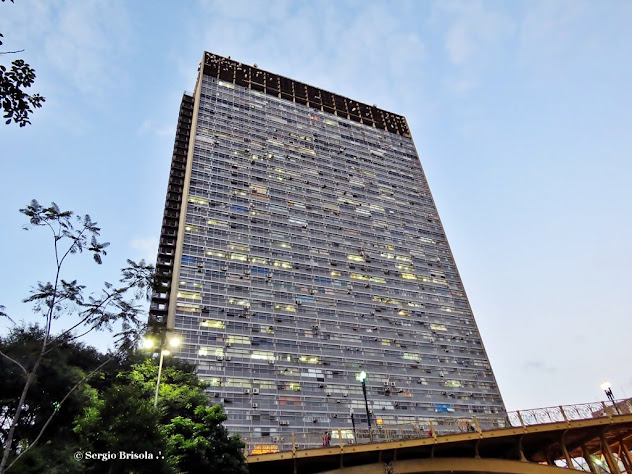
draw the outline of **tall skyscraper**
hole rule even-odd
[[[359,373],[365,370],[368,402],[373,423],[389,424],[503,411],[503,403],[448,243],[404,117],[226,58],[205,52],[194,92],[182,99],[156,268],[165,288],[153,296],[151,315],[183,336],[184,343],[178,355],[197,364],[199,376],[210,383],[211,396],[226,407],[230,431],[251,435],[351,427],[350,409],[359,427],[368,421]]]

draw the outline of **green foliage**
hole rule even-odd
[[[120,281],[116,285],[106,282],[98,295],[87,293],[85,285],[80,284],[77,279],[62,279],[62,269],[68,257],[86,252],[92,255],[96,263],[100,264],[109,244],[98,241],[100,229],[88,214],[80,218],[71,211],[62,211],[54,202],[46,208],[34,200],[20,212],[29,218],[30,225],[25,228],[46,228],[51,234],[54,259],[51,281],[38,282],[24,302],[33,304],[34,311],[43,317],[44,322],[36,332],[27,334],[12,333],[11,338],[25,337],[27,343],[15,345],[8,339],[9,351],[0,350],[1,362],[15,372],[4,379],[9,379],[7,397],[3,395],[0,428],[2,451],[0,473],[4,473],[15,461],[25,462],[35,446],[46,439],[45,430],[54,430],[56,424],[71,425],[72,418],[63,420],[63,414],[81,392],[86,378],[91,376],[90,369],[79,363],[66,365],[51,363],[67,353],[59,350],[92,331],[119,329],[115,339],[120,351],[125,351],[134,347],[144,327],[145,316],[144,307],[139,304],[138,299],[146,296],[153,283],[153,266],[128,261],[129,266],[123,269]],[[40,397],[48,392],[40,390],[40,381],[51,374],[50,383],[59,382],[53,391],[54,397],[41,402]],[[115,358],[110,356],[91,369],[95,370]],[[0,317],[10,319],[3,307],[0,307]]]
[[[4,110],[3,116],[6,120],[6,124],[10,124],[12,120],[21,127],[30,124],[29,114],[33,112],[32,108],[40,108],[46,99],[38,94],[29,95],[23,90],[32,86],[36,76],[34,69],[22,59],[17,59],[12,62],[9,70],[5,65],[0,65],[0,109]],[[12,54],[20,51],[0,53],[1,54]],[[0,32],[0,38],[4,37]]]
[[[36,77],[34,69],[22,59],[16,59],[11,64],[11,68],[7,69],[4,65],[0,65],[0,109],[4,110],[3,118],[6,119],[5,123],[9,125],[12,121],[22,127],[30,123],[29,114],[33,112],[32,108],[41,108],[46,99],[39,94],[28,95],[23,89],[30,87],[33,83]]]
[[[73,420],[82,413],[84,405],[90,402],[94,390],[82,385],[60,404],[72,386],[83,379],[85,375],[99,366],[107,358],[94,349],[72,340],[70,335],[63,336],[41,362],[38,376],[32,382],[29,397],[16,426],[13,446],[28,446],[37,437],[49,417],[54,414],[38,445],[26,453],[14,467],[15,472],[80,472],[80,467],[71,455],[76,443],[72,427]],[[36,325],[31,327],[15,328],[5,337],[0,339],[0,351],[8,357],[0,357],[0,378],[2,385],[0,400],[0,419],[5,420],[0,426],[0,439],[6,440],[9,427],[7,421],[14,417],[27,375],[20,367],[30,371],[38,359],[45,331]],[[115,359],[110,366],[112,370],[118,370],[118,364]],[[103,384],[104,377],[94,382]]]
[[[148,452],[159,458],[152,461],[120,460],[98,461],[83,461],[89,472],[142,472],[148,471],[178,473],[196,472],[231,473],[247,473],[243,452],[244,444],[237,436],[229,437],[227,430],[221,425],[227,419],[220,406],[207,407],[209,400],[204,391],[205,385],[195,375],[194,366],[182,361],[175,360],[167,362],[162,371],[158,407],[152,407],[157,374],[157,367],[154,361],[146,360],[117,375],[114,385],[94,397],[76,421],[74,430],[80,439],[80,450],[96,452],[110,452],[121,451]]]
[[[220,404],[210,407],[198,406],[192,418],[175,417],[164,429],[167,436],[168,454],[173,458],[181,472],[210,472],[220,474],[247,474],[248,470],[243,456],[244,444],[238,436],[229,437],[227,429],[221,424],[227,419]]]

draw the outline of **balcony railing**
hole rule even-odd
[[[246,456],[283,452],[288,452],[325,446],[340,446],[394,441],[472,432],[480,432],[502,429],[506,429],[597,418],[610,418],[614,416],[632,414],[632,399],[609,402],[599,402],[522,410],[491,415],[466,417],[444,417],[432,419],[421,419],[416,423],[410,423],[390,425],[381,424],[370,428],[323,428],[319,430],[296,433],[283,432],[268,436],[253,436],[246,438]],[[325,431],[331,435],[328,444],[325,438]]]

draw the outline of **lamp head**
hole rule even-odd
[[[361,382],[363,382],[366,380],[367,376],[366,372],[364,371],[361,372],[361,373],[356,376],[356,379]]]
[[[611,384],[610,383],[606,381],[601,384],[600,387],[602,390],[607,391],[611,388]]]
[[[156,342],[152,339],[148,337],[144,337],[143,339],[142,337],[142,347],[146,349],[150,349],[154,347],[155,343]]]
[[[169,347],[170,346],[174,348],[177,347],[181,344],[181,337],[178,335],[172,335],[168,340]]]

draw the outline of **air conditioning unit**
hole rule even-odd
[[[274,360],[268,360],[268,364],[273,365],[274,364]]]
[[[279,443],[281,440],[281,438],[279,437],[273,437],[272,440],[274,443]]]
[[[332,395],[332,392],[328,392],[330,391],[326,392],[326,396],[328,396],[328,397]]]
[[[343,397],[348,397],[349,393],[348,395],[348,392],[344,392],[342,393]]]
[[[221,268],[222,271],[226,271],[229,269],[225,266],[224,266],[222,267]]]
[[[260,393],[260,389],[258,388],[253,388],[252,391],[253,394],[258,395]]]
[[[396,382],[392,382],[390,383],[391,387],[396,387]]]
[[[258,403],[252,403],[252,408],[256,408],[254,409],[258,408]]]
[[[318,422],[318,418],[314,417],[312,420],[313,423],[317,423]]]
[[[332,416],[333,418],[337,418],[339,416],[337,414],[333,414]]]
[[[225,347],[231,347],[231,343],[229,342],[228,341],[225,345]]]
[[[289,421],[284,420],[279,422],[279,425],[284,426],[289,426]]]
[[[219,361],[223,361],[224,359],[224,357],[222,356],[217,356],[217,360]]]
[[[248,388],[244,388],[244,392],[247,396],[250,392],[250,389]]]
[[[384,383],[384,386],[388,386],[389,384],[389,382],[387,381],[382,382]]]
[[[230,361],[231,360],[231,356],[226,356],[225,359],[226,361]]]
[[[244,270],[244,274],[246,275],[250,275],[250,270]]]

